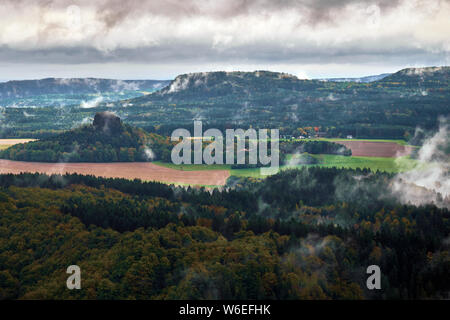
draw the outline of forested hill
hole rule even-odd
[[[285,73],[281,73],[266,71],[244,72],[235,71],[237,72],[208,72],[185,74],[177,76],[169,85],[148,98],[147,100],[151,100],[166,99],[167,95],[174,99],[180,99],[206,97],[219,97],[223,96],[246,97],[261,94],[276,94],[283,90],[290,91],[297,91],[317,89],[323,86],[322,80],[300,80],[296,76]],[[137,101],[147,99],[140,99],[134,99]]]
[[[426,88],[432,88],[439,87],[443,84],[449,84],[450,78],[450,67],[426,67],[424,68],[409,68],[403,69],[399,71],[380,80],[379,83],[387,84],[392,83],[404,86],[422,86]]]
[[[156,134],[148,134],[144,130],[123,124],[120,118],[110,112],[102,112],[96,114],[92,125],[86,125],[49,138],[22,144],[15,145],[1,152],[0,157],[6,159],[26,161],[59,162],[117,162],[140,161],[150,161],[156,159],[167,159],[170,155],[169,140]]]
[[[202,120],[205,127],[222,129],[231,128],[278,128],[281,135],[297,136],[306,128],[317,127],[324,137],[344,137],[351,135],[356,138],[407,139],[413,136],[417,127],[427,130],[437,129],[439,116],[450,116],[450,67],[434,67],[429,68],[410,68],[399,71],[380,80],[367,83],[353,81],[343,82],[316,80],[304,80],[288,74],[265,71],[245,72],[212,72],[185,74],[177,77],[163,89],[143,96],[134,93],[127,99],[123,96],[106,97],[100,102],[84,107],[77,103],[67,104],[67,97],[63,98],[65,107],[55,109],[54,105],[43,105],[35,101],[40,107],[35,109],[26,100],[18,108],[0,107],[0,136],[5,138],[22,137],[39,139],[84,123],[96,112],[113,111],[129,124],[151,132],[168,135],[176,128],[191,128],[194,120]]]
[[[47,176],[36,174],[0,175],[0,299],[298,299],[447,299],[450,288],[450,257],[449,250],[450,214],[448,210],[430,205],[417,207],[398,203],[395,193],[389,192],[390,174],[370,171],[329,168],[304,168],[300,170],[283,171],[262,181],[251,179],[237,182],[233,190],[177,188],[158,183],[75,175]],[[75,263],[83,270],[82,290],[67,290],[65,269]],[[382,271],[382,290],[368,290],[366,268],[370,265],[378,265]]]
[[[355,77],[341,78],[325,78],[320,80],[323,80],[337,82],[356,82],[369,83],[371,82],[380,80],[392,74],[388,73],[383,73],[383,74],[360,77],[353,78]]]
[[[170,81],[162,80],[117,80],[109,79],[87,78],[45,78],[47,79],[32,80],[10,81],[4,83],[0,83],[0,99],[15,98],[20,98],[38,95],[51,94],[79,94],[98,93],[119,91],[126,90],[141,90],[158,89],[167,85]]]
[[[230,95],[246,95],[272,93],[278,93],[282,90],[293,91],[307,91],[313,89],[328,90],[340,88],[339,84],[333,83],[327,83],[329,81],[300,79],[295,76],[290,74],[266,71],[257,71],[253,72],[208,72],[185,74],[179,75],[166,87],[151,96],[137,98],[133,100],[154,100],[169,95],[173,98],[186,98],[192,96],[202,95],[206,97],[214,97]],[[348,87],[350,82],[354,82],[353,89],[372,87],[370,88],[379,88],[379,84],[399,84],[406,89],[414,89],[414,85],[421,85],[425,88],[432,88],[441,85],[449,87],[450,79],[450,67],[428,67],[424,68],[409,68],[403,69],[395,73],[381,77],[379,80],[357,85],[357,83],[362,81],[344,81]]]
[[[450,114],[450,67],[445,67],[405,69],[377,81],[368,83],[348,82],[336,82],[316,80],[303,80],[288,74],[264,71],[246,72],[215,72],[186,74],[178,76],[165,88],[155,93],[126,101],[128,106],[134,106],[129,111],[128,121],[137,121],[148,126],[192,123],[193,119],[200,119],[219,128],[229,126],[268,128],[280,128],[282,133],[298,135],[298,128],[316,126],[328,136],[341,136],[350,135],[367,138],[407,138],[413,134],[417,126],[430,129],[437,127],[438,116]],[[124,105],[123,100],[115,106],[120,107]]]

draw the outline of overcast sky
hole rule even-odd
[[[327,1],[323,0],[120,0],[0,0],[0,80],[33,79],[47,77],[99,77],[129,79],[170,79],[181,73],[221,70],[267,70],[288,72],[302,78],[357,76],[394,72],[404,67],[435,66],[450,65],[450,0],[380,0],[376,1],[340,0]]]

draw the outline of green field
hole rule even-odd
[[[282,166],[281,170],[292,168],[298,168],[306,166],[332,167],[343,168],[368,168],[374,171],[398,172],[410,170],[417,164],[416,161],[408,157],[395,158],[346,156],[321,154],[319,155],[310,155],[318,160],[317,164],[300,165],[290,166]],[[239,169],[231,169],[232,166],[227,164],[221,165],[207,165],[201,164],[179,165],[158,161],[153,162],[161,166],[178,170],[190,171],[207,170],[230,170],[230,176],[243,177],[263,178],[267,176],[261,175],[259,168]],[[303,139],[303,141],[308,140],[336,141],[340,140],[359,141],[386,142],[391,142],[406,145],[406,141],[400,140],[363,139],[350,139],[328,138],[319,138],[317,139]],[[7,148],[11,145],[4,145],[0,144],[0,151]],[[214,187],[212,186],[203,186],[206,187]]]
[[[394,172],[406,171],[413,168],[416,162],[416,161],[407,157],[394,158],[376,157],[363,157],[351,156],[329,155],[314,155],[312,156],[319,160],[319,164],[315,164],[316,166],[325,167],[352,168],[352,169],[361,168],[369,168],[374,171],[379,170],[379,171]]]
[[[318,164],[287,166],[282,166],[280,170],[295,168],[299,168],[307,166],[332,167],[343,168],[349,168],[353,169],[360,168],[368,168],[373,171],[398,172],[406,171],[412,169],[416,165],[416,161],[407,157],[397,158],[359,157],[350,157],[335,155],[312,155],[320,161]],[[231,176],[246,177],[263,178],[264,176],[260,174],[260,170],[257,168],[253,169],[233,169],[229,171]]]
[[[357,141],[378,142],[386,142],[397,143],[397,144],[405,146],[409,144],[405,141],[400,139],[360,139],[352,138],[354,139],[340,138],[312,138],[308,139],[295,139],[291,140],[287,139],[279,139],[282,141],[327,141],[331,142],[342,141]]]
[[[393,158],[373,157],[357,157],[351,156],[329,155],[321,154],[323,155],[310,155],[318,160],[320,163],[308,165],[282,166],[281,170],[292,168],[298,168],[306,166],[332,167],[343,168],[350,168],[354,169],[359,168],[368,168],[374,171],[399,172],[410,170],[416,165],[416,161],[408,157]],[[199,170],[230,170],[230,176],[245,177],[262,178],[266,176],[260,174],[260,168],[238,169],[231,169],[231,165],[194,165],[175,165],[171,163],[155,162],[155,164],[178,170],[192,171]]]

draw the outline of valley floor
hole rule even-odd
[[[181,185],[224,186],[229,176],[263,178],[259,168],[237,169],[232,169],[231,165],[176,165],[158,161],[150,163],[139,162],[129,163],[125,162],[117,163],[46,163],[0,160],[0,173],[36,172],[50,174],[76,173],[90,175],[134,179],[140,179],[146,181],[158,181],[166,183]],[[299,168],[305,166],[334,167],[341,168],[368,168],[373,171],[398,172],[411,170],[417,162],[408,156],[414,148],[396,140],[327,139],[334,142],[343,144],[352,150],[353,156],[346,156],[322,154],[311,156],[317,159],[317,164],[307,165],[303,164],[282,166],[281,170],[289,168]],[[15,144],[31,141],[30,139],[0,139],[0,150]]]

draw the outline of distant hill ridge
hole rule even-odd
[[[386,81],[413,80],[425,79],[428,80],[436,79],[440,79],[444,76],[449,76],[450,72],[450,67],[446,66],[439,67],[430,67],[408,68],[402,69],[394,73],[384,73],[382,74],[369,76],[352,78],[351,77],[345,78],[326,78],[321,80],[341,82],[358,82],[367,83],[381,80]]]
[[[128,90],[138,90],[159,89],[167,85],[171,81],[165,80],[120,80],[110,79],[88,78],[46,78],[37,80],[17,80],[0,83],[0,99],[11,98],[20,98],[45,94],[86,94],[91,93],[114,92]]]
[[[172,95],[176,96],[180,94],[192,96],[199,94],[203,94],[207,96],[242,95],[248,95],[260,93],[267,93],[277,91],[280,89],[285,90],[295,90],[299,85],[310,87],[319,82],[316,80],[302,80],[291,74],[268,71],[243,72],[239,71],[228,72],[222,71],[216,71],[212,72],[208,72],[181,74],[171,81],[169,85],[153,94],[152,97],[138,97],[136,101],[142,100],[163,98],[168,95]]]
[[[374,75],[361,77],[357,77],[337,78],[331,78],[317,79],[319,80],[337,82],[356,82],[367,83],[377,81],[382,79],[392,74],[390,73],[382,73],[384,74]]]
[[[441,67],[433,67],[413,68],[409,68],[403,69],[393,74],[382,79],[381,82],[396,82],[403,81],[409,84],[424,82],[434,82],[438,81],[443,82],[450,82],[450,66],[443,66]]]
[[[438,80],[447,77],[447,81],[450,74],[450,67],[441,67],[407,68],[392,74],[384,74],[355,78],[348,78],[300,79],[291,74],[260,70],[251,72],[234,71],[230,72],[220,71],[182,74],[172,80],[123,80],[92,78],[48,78],[36,80],[15,80],[0,83],[0,99],[29,97],[34,95],[51,94],[86,94],[91,93],[114,92],[126,90],[139,90],[158,89],[160,95],[174,94],[184,91],[198,92],[206,88],[210,91],[210,95],[215,94],[232,94],[237,92],[250,82],[254,82],[254,90],[267,90],[262,84],[265,81],[272,81],[277,87],[295,90],[298,85],[316,84],[318,81],[371,83],[376,81],[389,82],[402,81],[413,82]]]
[[[169,136],[174,129],[192,125],[194,120],[202,120],[205,126],[222,129],[231,128],[279,128],[282,135],[299,136],[304,128],[318,127],[321,135],[332,137],[344,137],[348,135],[363,138],[380,138],[406,139],[413,135],[417,126],[429,130],[437,128],[439,117],[450,115],[450,67],[433,67],[429,68],[407,68],[373,82],[341,82],[300,79],[290,74],[265,71],[243,72],[206,72],[179,75],[164,88],[147,95],[118,96],[115,100],[103,100],[88,106],[69,108],[70,116],[62,111],[55,112],[50,108],[0,108],[0,116],[4,122],[15,126],[4,127],[3,135],[10,137],[43,137],[32,135],[38,130],[66,130],[76,123],[85,123],[92,115],[92,111],[115,111],[130,124]]]
[[[318,80],[305,80],[289,74],[266,71],[242,72],[210,72],[183,74],[178,76],[166,87],[152,94],[114,103],[114,107],[122,109],[126,106],[132,106],[133,116],[126,118],[147,127],[164,125],[178,127],[197,120],[202,120],[212,126],[219,128],[233,127],[280,128],[281,133],[299,136],[298,128],[316,126],[327,136],[345,136],[399,139],[413,135],[416,127],[432,128],[436,126],[438,117],[449,114],[448,98],[450,94],[450,67],[405,69],[376,81],[366,83],[358,82],[337,82]],[[166,130],[165,134],[170,134],[170,130]]]
[[[160,95],[176,94],[183,92],[198,93],[202,91],[208,95],[223,95],[239,93],[241,91],[251,90],[255,92],[266,90],[272,91],[277,89],[296,90],[300,90],[313,87],[321,87],[320,83],[324,80],[339,82],[357,82],[364,83],[405,81],[409,82],[441,80],[449,82],[450,67],[427,67],[425,68],[410,68],[404,69],[392,74],[387,73],[378,75],[356,78],[303,79],[300,79],[291,74],[268,71],[263,71],[243,72],[239,71],[229,72],[221,71],[181,74],[174,79],[164,88],[151,97],[142,97],[136,98],[137,100],[150,98],[152,99]],[[271,87],[266,86],[269,80]]]

